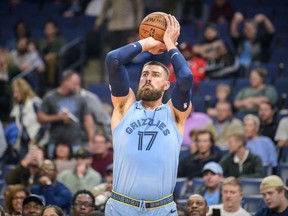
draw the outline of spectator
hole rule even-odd
[[[11,78],[17,76],[19,76],[20,73],[25,78],[33,88],[34,89],[38,88],[37,87],[37,78],[38,74],[42,73],[45,71],[45,67],[44,63],[42,59],[38,53],[36,48],[31,41],[30,43],[28,39],[29,38],[22,37],[17,40],[16,49],[11,51],[11,56],[10,71],[9,71]]]
[[[232,4],[229,0],[215,0],[210,10],[210,19],[209,17],[210,22],[215,23],[222,24],[226,23],[230,24],[231,21],[235,12],[234,6]]]
[[[200,112],[194,112],[193,109],[194,109],[192,105],[192,109],[191,113],[186,120],[184,128],[184,133],[183,138],[182,145],[189,146],[193,145],[193,141],[190,136],[190,132],[193,130],[198,130],[203,129],[210,121],[211,123],[211,119],[207,114]]]
[[[109,45],[111,50],[123,46],[127,44],[127,38],[137,29],[139,24],[143,18],[143,11],[144,13],[143,2],[140,0],[134,0],[130,1],[126,0],[105,0],[101,13],[99,17],[95,23],[96,29],[98,29],[102,26],[104,22],[108,18],[108,31],[109,35]],[[112,13],[109,19],[108,16],[109,9],[112,9]]]
[[[212,117],[216,117],[217,115],[217,113],[215,107],[218,102],[231,102],[231,89],[229,85],[222,83],[218,85],[217,86],[215,90],[215,98],[211,98],[209,103],[209,107],[207,110],[207,114]]]
[[[64,171],[58,175],[57,180],[59,181],[69,188],[69,189],[74,195],[78,190],[82,190],[85,189],[91,191],[96,185],[100,184],[101,180],[101,175],[97,172],[91,167],[92,156],[88,150],[84,148],[79,148],[76,153],[75,156],[76,160],[76,164],[75,168],[71,169],[68,169]]]
[[[5,182],[9,185],[20,184],[25,185],[23,186],[28,187],[34,184],[38,183],[40,168],[42,166],[44,159],[44,155],[43,150],[38,147],[35,145],[30,145],[28,151],[28,152],[18,165],[17,163],[15,168],[9,172],[5,178]]]
[[[206,129],[212,132],[212,133],[215,138],[216,145],[221,148],[227,149],[228,145],[228,137],[231,133],[236,132],[243,132],[243,126],[241,121],[240,120],[233,117],[232,108],[230,103],[228,102],[218,102],[216,105],[216,116],[213,122],[209,123],[205,128]]]
[[[210,162],[205,164],[204,168],[202,170],[203,175],[204,185],[200,187],[198,191],[196,191],[196,193],[202,195],[205,199],[207,203],[208,206],[213,205],[220,204],[221,202],[221,185],[223,178],[223,170],[221,166],[218,163],[214,162]]]
[[[5,201],[6,213],[8,213],[10,215],[21,215],[22,211],[22,207],[23,201],[30,193],[23,185],[18,184],[16,185],[12,185],[8,187],[7,188],[5,192]]]
[[[191,195],[187,201],[186,206],[186,208],[190,214],[191,215],[206,216],[207,213],[209,208],[208,207],[206,200],[202,196],[198,194],[193,194],[195,195]]]
[[[104,216],[104,213],[99,211],[93,211],[89,213],[88,212],[87,216]]]
[[[19,156],[19,160],[23,159],[28,151],[28,145],[38,145],[43,146],[47,142],[48,136],[45,127],[40,124],[37,120],[37,114],[41,105],[42,101],[33,91],[28,83],[23,79],[17,79],[12,82],[12,89],[14,101],[13,107],[10,115],[16,122],[19,133],[16,141],[15,148],[18,152]]]
[[[234,14],[232,21],[230,30],[233,42],[236,49],[240,57],[240,65],[247,68],[253,63],[260,62],[268,62],[269,58],[269,47],[275,33],[275,29],[271,21],[263,14],[256,14],[253,19],[244,20],[244,15],[239,12]],[[244,27],[243,34],[240,33],[239,28],[239,24],[243,22],[244,21]],[[258,26],[261,28],[258,31]]]
[[[57,75],[58,59],[58,53],[63,45],[66,43],[66,39],[62,38],[64,37],[59,36],[58,26],[56,22],[52,20],[47,20],[45,24],[44,30],[44,34],[45,36],[38,41],[38,44],[41,55],[44,56],[44,60],[47,68],[46,73],[47,71],[47,82],[46,84],[51,86],[55,86],[58,74]]]
[[[288,187],[285,185],[280,177],[275,175],[271,175],[263,179],[260,185],[260,191],[263,197],[263,199],[266,205],[264,208],[258,210],[254,215],[255,216],[283,216],[288,215],[288,202],[287,198],[284,194],[288,192]]]
[[[268,167],[270,166],[275,167],[277,166],[277,151],[275,146],[272,140],[268,137],[263,136],[259,136],[259,132],[260,122],[258,117],[254,115],[250,114],[249,114],[244,117],[243,123],[244,121],[244,132],[247,139],[247,143],[246,146],[252,153],[257,155],[261,158],[263,166]]]
[[[222,196],[223,202],[222,204],[209,206],[209,210],[208,215],[211,214],[213,209],[220,209],[221,215],[222,216],[250,216],[250,214],[245,210],[241,207],[241,201],[243,197],[241,185],[240,181],[234,177],[228,177],[223,181],[222,190]]]
[[[93,188],[92,192],[95,197],[95,204],[97,209],[102,211],[106,208],[105,207],[106,202],[111,195],[112,190],[113,176],[113,164],[109,164],[111,165],[107,166],[105,175],[104,176],[104,182],[100,184]]]
[[[84,190],[79,190],[81,191],[77,191],[73,197],[72,204],[72,215],[75,216],[79,216],[86,215],[91,212],[95,209],[95,200],[93,195],[90,191]]]
[[[104,0],[91,0],[88,4],[85,10],[85,15],[88,16],[93,16],[98,17],[100,15],[104,2]]]
[[[183,206],[179,204],[176,205],[178,216],[189,216],[189,213],[187,209]]]
[[[102,133],[100,132],[96,132],[93,137],[92,143],[91,141],[89,144],[89,151],[91,152],[92,156],[92,163],[91,165],[93,169],[100,173],[103,178],[105,175],[106,169],[109,164],[113,163],[113,152],[109,150],[108,138]]]
[[[31,186],[30,190],[32,194],[35,194],[40,195],[44,197],[47,205],[52,204],[59,206],[61,209],[67,213],[69,212],[71,203],[72,196],[71,193],[67,187],[58,181],[56,179],[57,173],[56,166],[54,162],[50,160],[45,160],[42,165],[40,174],[39,183],[32,186]]]
[[[246,143],[246,139],[244,135],[245,134],[238,133],[234,133],[229,135],[228,142],[228,147],[230,152],[229,155],[224,156],[221,160],[220,163],[223,169],[224,176],[233,176],[237,178],[241,176],[242,177],[260,178],[263,177],[263,169],[262,162],[259,156],[253,154],[245,147]]]
[[[111,117],[105,108],[103,104],[97,95],[92,92],[80,87],[80,83],[79,81],[79,86],[77,86],[77,90],[76,90],[85,100],[87,104],[89,112],[90,112],[93,118],[95,126],[98,128],[102,128],[104,130],[106,137],[111,136]]]
[[[276,117],[276,107],[268,102],[259,104],[258,115],[260,122],[260,127],[259,134],[263,136],[269,137],[274,143],[276,146],[276,142],[274,139],[276,132],[278,124]]]
[[[193,75],[193,81],[195,85],[195,88],[198,88],[200,81],[205,79],[206,76],[205,71],[206,62],[205,59],[202,58],[194,54],[193,55],[193,50],[192,46],[187,44],[183,42],[179,45],[179,49],[182,53],[185,58],[186,59],[189,66]],[[176,82],[176,78],[172,64],[171,62],[168,66],[169,72],[170,70],[169,81],[172,82]]]
[[[23,209],[22,216],[41,216],[41,213],[45,205],[45,201],[40,196],[33,194],[31,194],[24,199],[23,204]]]
[[[28,26],[27,25],[24,20],[21,19],[16,22],[16,23],[13,30],[14,30],[14,37],[12,39],[8,40],[5,46],[8,50],[12,50],[16,49],[16,44],[18,40],[18,39],[23,38],[30,38],[30,30]]]
[[[57,168],[58,174],[65,170],[74,168],[76,165],[76,161],[74,158],[73,151],[71,146],[68,142],[64,141],[59,141],[56,145],[54,151],[53,161],[55,162]]]
[[[241,113],[252,113],[256,114],[258,109],[259,104],[266,102],[268,102],[274,105],[276,104],[278,99],[278,95],[276,89],[271,85],[269,85],[265,84],[265,78],[267,74],[267,70],[260,68],[256,68],[251,71],[249,79],[250,81],[250,86],[248,87],[242,88],[237,94],[235,98],[234,105],[237,111]]]
[[[280,121],[278,126],[277,129],[275,136],[275,141],[277,141],[277,143],[278,147],[283,148],[281,147],[288,146],[288,132],[287,134],[288,128],[288,117],[284,117],[286,118],[281,119],[281,121]]]
[[[49,206],[45,206],[42,211],[41,216],[52,216],[50,215],[57,216],[65,216],[65,215],[61,208],[56,205],[47,205]]]
[[[79,85],[80,79],[79,75],[73,71],[70,70],[63,72],[61,85],[56,89],[50,91],[44,96],[42,105],[38,114],[38,121],[46,124],[50,124],[50,139],[48,145],[48,155],[51,159],[52,153],[56,143],[60,140],[64,140],[72,145],[73,151],[80,147],[84,145],[87,140],[91,141],[94,129],[94,125],[92,117],[88,110],[87,105],[83,97],[76,93],[76,87]],[[82,125],[84,125],[87,135],[82,133]]]
[[[214,141],[212,133],[206,130],[202,130],[197,133],[195,138],[197,149],[196,153],[191,154],[186,157],[185,157],[180,161],[178,169],[178,177],[186,177],[190,178],[197,177],[201,177],[202,175],[201,171],[204,165],[209,162],[212,161],[218,162],[220,159],[220,155],[216,154],[214,151]]]
[[[204,36],[203,41],[193,46],[193,52],[206,60],[206,64],[205,71],[207,77],[211,79],[216,78],[230,77],[233,73],[237,72],[239,65],[238,58],[233,54],[228,45],[220,36],[219,32],[217,28],[214,24],[208,24],[205,28],[204,32]]]
[[[9,51],[5,49],[1,48],[0,51],[0,76],[1,86],[2,84],[4,85],[8,83],[9,77],[9,67],[11,59]],[[7,88],[5,85],[5,88],[1,88],[1,96],[5,95],[5,93],[7,93],[6,87]]]

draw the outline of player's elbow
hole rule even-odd
[[[121,65],[120,60],[119,62],[118,54],[117,50],[113,50],[111,51],[107,54],[105,58],[105,62],[106,68],[107,68],[109,73],[114,73],[112,72],[118,71],[118,69]]]

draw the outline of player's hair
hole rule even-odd
[[[145,63],[143,67],[143,68],[148,65],[155,65],[159,66],[163,68],[167,76],[169,76],[169,71],[167,67],[162,63],[157,61],[150,61],[146,63]]]

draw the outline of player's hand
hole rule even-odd
[[[176,47],[177,41],[180,34],[180,25],[176,18],[173,16],[169,14],[170,15],[166,16],[165,17],[167,24],[167,28],[164,34],[163,39],[164,42],[167,48],[167,50],[171,49],[172,47]]]
[[[166,48],[165,44],[157,40],[156,40],[152,37],[147,37],[147,38],[140,40],[139,43],[141,44],[142,48],[143,51],[147,51],[153,54],[159,54],[163,53],[166,49]]]

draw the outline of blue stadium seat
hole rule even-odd
[[[92,92],[97,95],[98,95],[102,102],[107,103],[111,105],[112,105],[110,90],[108,84],[98,83],[100,84],[91,84],[88,88],[88,90]]]
[[[277,175],[281,177],[284,182],[286,182],[288,179],[288,163],[279,163],[277,169]]]
[[[189,194],[188,195],[194,194],[200,187],[204,185],[204,181],[203,178],[197,177],[196,177],[192,179],[192,185],[189,191],[188,190]]]
[[[80,22],[78,23],[81,24],[81,28],[83,28],[87,30],[91,30],[93,27],[95,23],[96,19],[96,17],[92,16],[81,16],[83,17],[79,17]]]
[[[193,96],[191,99],[191,100],[193,107],[194,111],[199,112],[206,112],[206,110],[208,105],[208,103],[206,107],[205,96]]]
[[[260,194],[259,188],[262,180],[262,178],[250,178],[242,177],[239,179],[242,185],[242,192],[244,195],[251,194]]]
[[[173,195],[174,195],[174,199],[178,200],[179,199],[183,198],[185,193],[186,193],[188,185],[188,178],[184,177],[180,177],[182,178],[177,178],[176,183],[176,184]]]
[[[181,148],[179,156],[179,161],[180,161],[184,158],[188,156],[190,153],[190,147],[188,146],[181,146]]]
[[[242,207],[252,215],[254,213],[260,208],[264,207],[265,205],[262,195],[258,194],[250,194],[248,195],[244,195],[242,201]]]
[[[238,79],[237,79],[235,83],[232,92],[233,90],[232,94],[236,96],[240,90],[246,87],[249,87],[250,86],[250,82],[248,78],[240,78]]]
[[[80,37],[82,38],[84,35],[85,34],[84,29],[78,28],[70,28],[72,29],[67,28],[63,28],[60,30],[60,34],[66,39],[67,39],[68,42]]]
[[[221,80],[215,80],[203,81],[199,83],[199,87],[197,93],[198,96],[212,95],[213,96],[215,95],[215,91],[216,87],[220,84],[226,84],[230,86],[231,88],[232,84],[232,79],[225,79]]]
[[[197,40],[197,30],[195,24],[184,24],[182,25],[181,26],[180,35],[178,41],[180,43],[185,42],[189,44],[194,44]]]
[[[288,94],[288,78],[278,77],[275,81],[274,83],[275,87],[277,90],[279,94],[280,97],[283,94]]]
[[[246,9],[246,17],[248,18],[252,18],[257,14],[264,14],[271,20],[273,19],[274,13],[273,8],[269,7],[250,7]]]
[[[56,16],[60,15],[60,14],[63,10],[65,6],[65,4],[63,3],[55,3],[47,1],[48,2],[44,4],[42,8],[41,13],[47,16],[52,16],[51,11],[53,11],[53,15],[57,15]]]
[[[185,199],[180,199],[176,200],[176,203],[181,206],[186,207],[186,204],[188,199],[183,198]]]
[[[280,162],[287,163],[288,161],[288,147],[283,147],[281,150],[279,157],[280,157],[279,160]]]

